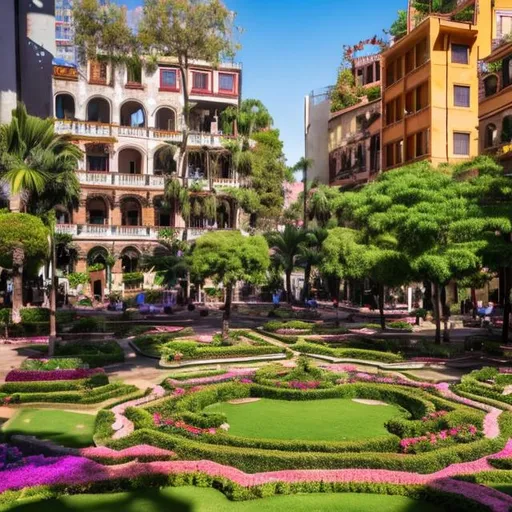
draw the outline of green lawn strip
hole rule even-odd
[[[438,506],[405,497],[367,494],[305,494],[273,497],[243,502],[232,502],[218,491],[211,489],[188,487],[168,487],[161,490],[153,489],[125,493],[64,496],[59,499],[24,504],[20,503],[9,509],[21,512],[67,512],[72,510],[78,512],[110,512],[114,511],[133,512],[161,512],[165,510],[176,512],[272,512],[288,510],[296,512],[339,512],[366,512],[373,509],[382,512],[441,512],[445,510]]]
[[[92,445],[94,428],[95,416],[93,415],[62,411],[42,409],[22,409],[2,428],[2,432],[8,435],[13,435],[17,434],[26,435],[32,435],[42,439],[48,439],[65,446],[78,448]]]
[[[509,495],[512,496],[512,484],[508,483],[488,483],[490,484],[485,483],[486,486],[491,487],[501,492]]]
[[[218,403],[205,408],[206,412],[226,413],[230,427],[229,433],[233,435],[256,438],[337,441],[366,439],[389,434],[384,425],[386,421],[392,418],[404,417],[404,413],[395,405],[369,405],[357,403],[349,399],[332,399],[296,402],[292,401],[262,399],[256,402],[241,404]]]

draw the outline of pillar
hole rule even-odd
[[[116,203],[112,209],[110,211],[110,224],[113,226],[121,226],[122,224],[122,216],[121,207],[119,203]]]

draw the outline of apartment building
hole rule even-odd
[[[479,152],[479,87],[478,72],[479,60],[489,56],[494,40],[510,32],[512,28],[512,0],[457,0],[454,10],[450,13],[428,15],[422,19],[409,13],[409,33],[382,54],[383,106],[382,145],[384,170],[421,160],[427,159],[435,165],[445,162],[458,162],[477,156]]]
[[[353,60],[352,72],[354,75],[356,86],[361,86],[368,90],[372,90],[377,99],[372,96],[362,96],[359,103],[331,113],[328,123],[329,179],[329,184],[347,189],[367,183],[376,176],[380,170],[380,160],[381,101],[379,97],[380,77],[380,58],[378,54],[358,57]]]
[[[165,200],[164,189],[166,176],[176,170],[176,161],[169,153],[169,143],[180,143],[182,135],[181,129],[184,122],[182,83],[174,59],[161,59],[155,72],[98,62],[89,62],[85,69],[54,65],[54,112],[56,132],[70,136],[83,151],[78,173],[81,189],[80,203],[76,210],[70,211],[64,207],[59,211],[57,232],[71,234],[79,250],[76,271],[85,271],[88,265],[105,262],[107,255],[113,253],[119,258],[113,269],[114,289],[122,288],[123,274],[136,272],[144,254],[158,250],[158,236],[161,229],[174,229],[180,236],[186,225],[173,202]],[[188,84],[191,105],[188,166],[186,179],[191,191],[191,213],[187,237],[191,240],[212,229],[238,228],[238,213],[234,201],[222,192],[222,187],[240,187],[240,182],[232,167],[230,155],[222,143],[229,138],[220,131],[219,116],[226,107],[238,105],[241,93],[241,67],[235,64],[225,64],[215,69],[205,63],[198,62],[189,69]]]
[[[481,154],[487,154],[497,157],[508,175],[512,172],[512,45],[510,41],[497,39],[495,43],[495,48],[491,54],[480,63],[480,92],[479,115],[479,138]]]

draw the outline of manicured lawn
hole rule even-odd
[[[93,512],[109,512],[113,511],[132,512],[160,512],[164,511],[183,512],[274,512],[287,510],[297,512],[366,512],[373,509],[382,512],[443,512],[440,507],[398,496],[386,496],[366,494],[319,494],[287,496],[281,496],[245,502],[231,502],[221,493],[212,489],[183,487],[181,488],[166,488],[162,490],[150,490],[128,493],[68,496],[58,499],[16,506],[10,509],[22,512]]]
[[[262,399],[257,402],[241,404],[218,403],[205,408],[206,412],[221,412],[226,414],[230,426],[229,433],[233,435],[255,438],[316,440],[335,441],[365,439],[388,434],[383,424],[389,419],[402,416],[403,412],[393,405],[369,405],[357,403],[349,399],[336,399],[301,401],[289,401]]]
[[[512,484],[497,484],[491,483],[493,484],[485,484],[489,487],[491,487],[501,492],[512,496]]]
[[[85,447],[93,444],[93,435],[95,416],[93,415],[54,410],[42,409],[22,409],[11,419],[7,425],[2,428],[3,432],[11,435],[16,434],[33,435],[39,438],[51,440],[68,447]]]

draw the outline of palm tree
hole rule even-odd
[[[250,139],[254,132],[264,130],[272,126],[273,120],[269,112],[260,100],[254,99],[247,99],[241,102],[240,107],[229,107],[221,113],[221,124],[224,133],[230,134],[233,133],[232,125],[236,122],[238,135]]]
[[[299,264],[304,265],[305,272],[304,277],[304,284],[303,297],[306,302],[309,298],[309,288],[312,268],[321,264],[323,256],[322,250],[322,246],[328,235],[327,229],[317,228],[306,232],[305,239],[299,248],[299,252],[297,260]]]
[[[12,193],[21,195],[25,211],[42,217],[51,229],[51,269],[52,267],[50,302],[50,338],[49,355],[53,354],[56,335],[56,298],[57,284],[56,271],[55,208],[60,205],[68,207],[78,202],[80,190],[79,182],[75,172],[78,162],[82,155],[82,151],[65,137],[55,134],[53,121],[49,119],[42,119],[28,115],[25,106],[20,103],[12,114],[12,123],[0,126],[0,177],[9,184]],[[20,309],[22,304],[13,304],[13,314]],[[21,321],[17,313],[16,321]]]
[[[296,264],[296,261],[300,251],[301,244],[304,242],[306,235],[305,231],[292,225],[287,225],[283,232],[275,232],[267,234],[267,239],[272,252],[272,258],[277,265],[285,271],[287,298],[288,303],[292,303],[291,282],[291,275]]]
[[[307,205],[308,191],[308,187],[307,183],[308,179],[308,172],[309,168],[313,165],[313,160],[303,157],[293,167],[294,171],[303,171],[303,184],[304,182],[303,199],[304,207],[303,228],[307,230],[308,220]]]

